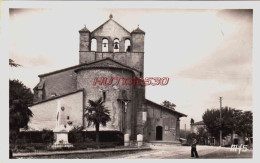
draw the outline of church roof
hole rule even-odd
[[[111,59],[112,58],[105,58],[107,59],[100,60],[87,64],[85,64],[76,69],[75,72],[76,72],[83,69],[87,69],[102,68],[110,68],[123,69],[127,70],[141,72],[135,69],[124,65],[116,61]]]
[[[69,67],[62,69],[47,73],[38,75],[38,77],[42,77],[58,73],[69,70],[74,69],[76,69],[76,71],[80,69],[89,68],[112,68],[125,69],[133,71],[136,71],[140,73],[140,71],[136,69],[129,67],[110,58],[107,58],[100,60],[89,63],[81,64]]]
[[[191,125],[204,125],[206,124],[202,121],[198,121],[200,122],[196,122],[193,124]]]
[[[29,107],[43,103],[49,101],[57,99],[63,97],[74,94],[79,92],[83,92],[85,90],[82,89],[81,89],[68,93],[64,94],[52,97],[45,100],[44,100],[34,103],[31,105]]]
[[[80,31],[79,29],[79,33],[91,32],[86,28],[86,26],[84,26],[84,29],[83,27]]]
[[[161,105],[150,100],[146,99],[145,98],[146,102],[151,103],[160,107],[166,110],[177,114],[181,117],[186,117],[188,116],[184,114],[179,112],[167,107]]]
[[[138,28],[132,31],[131,33],[134,33],[145,34],[145,32],[139,28],[139,25]]]

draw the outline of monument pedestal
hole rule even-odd
[[[70,148],[74,146],[72,144],[68,142],[68,131],[64,129],[60,130],[56,130],[56,129],[53,131],[56,136],[56,141],[52,146],[53,149],[56,149],[65,147]]]
[[[129,134],[124,134],[124,146],[127,146],[125,147],[130,146],[130,143]]]

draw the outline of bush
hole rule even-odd
[[[91,142],[95,141],[96,132],[94,131],[81,131],[83,130],[79,128],[75,128],[69,132],[68,137],[69,142],[75,144],[73,143],[87,142]],[[100,142],[114,142],[120,145],[123,145],[124,142],[123,137],[123,133],[122,133],[118,131],[100,131]]]
[[[82,142],[84,141],[84,137],[83,133],[84,134],[82,130],[83,130],[83,127],[74,127],[68,134],[68,141],[71,143]]]
[[[54,135],[53,131],[44,129],[42,132],[41,139],[42,137],[42,142],[47,143],[53,143],[54,139]]]

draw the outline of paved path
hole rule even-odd
[[[114,159],[121,159],[119,158],[128,159],[145,158],[156,159],[154,158],[159,159],[164,158],[169,159],[173,158],[178,159],[184,158],[185,159],[190,159],[191,157],[190,158],[191,152],[190,154],[191,147],[189,146],[180,146],[166,145],[163,145],[159,146],[152,146],[150,147],[154,150],[141,152],[131,154],[121,155],[109,157],[109,158]],[[223,149],[223,148],[211,146],[197,146],[197,149],[199,156],[207,155],[208,154],[213,153],[219,150],[223,150]],[[224,149],[224,150],[228,150],[229,149]]]

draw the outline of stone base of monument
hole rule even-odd
[[[54,149],[65,148],[63,147],[70,148],[74,146],[72,144],[68,142],[68,131],[64,130],[60,130],[60,131],[55,130],[53,131],[56,136],[56,142],[50,147]]]
[[[125,147],[130,146],[130,143],[129,134],[124,134],[124,145]]]
[[[139,134],[137,136],[137,146],[139,147],[143,146],[143,135]]]

